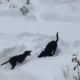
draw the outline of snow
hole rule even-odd
[[[36,1],[32,0],[31,0],[30,5],[26,5],[25,2],[26,4],[26,0],[10,0],[10,2],[8,2],[5,0],[1,1],[3,3],[1,4],[0,5],[0,10],[1,8],[0,12],[1,16],[19,16],[19,18],[22,14],[20,12],[20,8],[24,6],[26,6],[29,11],[29,13],[27,13],[27,16],[32,16],[32,18],[39,20],[44,20],[53,21],[57,20],[58,21],[62,21],[73,22],[71,21],[75,22],[79,22],[78,21],[80,22],[80,15],[79,16],[80,12],[80,1],[78,0],[34,0]],[[15,9],[14,7],[15,5]],[[32,20],[31,18],[30,20]]]
[[[42,21],[37,22],[39,21],[27,21],[27,20],[23,18],[18,18],[20,17],[16,18],[17,17],[14,18],[10,17],[12,18],[8,17],[2,17],[1,19],[0,17],[0,21],[1,23],[0,24],[3,26],[0,26],[0,31],[1,33],[10,34],[19,34],[25,32],[40,33],[50,35],[50,36],[56,33],[57,32],[59,32],[61,38],[65,40],[65,41],[69,41],[80,40],[79,34],[80,30],[80,23],[78,22],[62,22],[54,21],[56,22],[50,21],[52,22]],[[13,25],[14,24],[16,25]]]
[[[8,80],[19,80],[17,79],[24,80],[26,79],[31,80],[51,80],[55,79],[58,80],[60,79],[65,80],[63,79],[64,77],[62,72],[67,66],[71,67],[68,69],[72,70],[73,67],[71,62],[73,51],[72,53],[72,48],[76,47],[75,46],[73,42],[70,46],[70,44],[66,42],[64,42],[64,41],[60,39],[58,43],[58,48],[56,52],[57,55],[53,56],[54,57],[49,57],[38,59],[37,57],[40,53],[45,47],[48,42],[52,40],[55,40],[56,37],[54,36],[49,36],[41,34],[25,33],[23,33],[21,34],[13,36],[15,35],[0,34],[3,35],[0,38],[0,39],[4,41],[5,42],[0,42],[0,44],[2,47],[2,49],[0,51],[0,63],[2,63],[9,59],[11,57],[15,55],[21,54],[26,50],[32,50],[32,55],[27,58],[26,59],[23,64],[18,64],[14,70],[9,69],[11,68],[10,64],[6,64],[6,65],[0,67],[0,79],[3,80],[7,79]],[[71,73],[73,71],[70,71],[70,75]],[[72,46],[73,43],[74,46]],[[15,42],[16,40],[16,44]],[[3,43],[5,44],[2,44]]]
[[[28,56],[25,61],[21,64],[18,64],[15,68],[14,70],[10,70],[11,66],[10,64],[5,64],[7,65],[0,66],[0,80],[74,80],[72,76],[76,75],[78,74],[74,71],[73,70],[74,65],[71,61],[74,53],[78,55],[80,54],[80,39],[79,35],[80,31],[80,1],[78,0],[31,0],[30,6],[25,4],[26,0],[10,0],[10,2],[7,2],[7,0],[0,0],[0,42],[0,64],[8,60],[10,57],[21,54],[26,50],[32,50],[31,55],[32,56]],[[52,57],[48,57],[39,59],[37,56],[41,53],[42,49],[43,51],[48,42],[53,41],[51,40],[56,40],[56,36],[55,36],[58,31],[59,33],[59,37],[58,48],[55,55]],[[29,9],[29,13],[26,14],[26,16],[22,15],[19,9],[24,6],[25,6]],[[15,9],[14,7],[15,5]]]
[[[36,13],[33,15],[36,15],[37,18],[42,20],[55,21],[55,20],[58,21],[68,21],[71,22],[69,21],[73,22],[71,21],[77,22],[75,21],[80,21],[80,14],[79,16],[80,12],[80,4],[79,6],[80,2],[79,0],[34,0],[36,1],[31,0],[33,6],[35,6]]]

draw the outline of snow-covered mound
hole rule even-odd
[[[10,17],[15,16],[15,17],[20,16],[18,17],[22,16],[22,12],[20,11],[20,7],[21,9],[24,5],[26,8],[26,10],[27,8],[29,12],[27,13],[25,17],[27,18],[25,19],[29,19],[29,17],[31,21],[33,19],[36,20],[34,19],[39,20],[45,20],[60,21],[72,21],[70,22],[74,21],[75,22],[80,21],[80,14],[79,16],[80,12],[80,1],[78,0],[30,0],[30,5],[27,5],[26,2],[28,1],[24,0],[10,0],[9,2],[6,0],[2,0],[0,6],[0,16],[12,16]]]
[[[70,0],[65,0],[67,1],[63,0],[64,1],[58,0],[52,0],[48,1],[49,3],[46,2],[45,0],[44,0],[45,2],[46,3],[46,7],[44,11],[42,16],[43,16],[44,19],[51,20],[57,20],[64,21],[62,20],[67,21],[80,21],[80,14],[79,16],[80,12],[80,8],[79,10],[80,6],[79,3],[80,5],[80,1],[78,0],[72,0],[74,1]],[[49,5],[47,6],[48,3]],[[50,2],[51,1],[51,4]],[[52,3],[52,1],[53,1],[53,2]]]

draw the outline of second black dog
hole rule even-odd
[[[11,69],[14,69],[17,63],[22,63],[25,59],[27,56],[31,55],[31,53],[30,55],[31,51],[25,51],[23,54],[11,57],[10,59],[2,64],[0,65],[3,65],[9,62],[11,65],[12,66]]]
[[[57,38],[56,41],[53,41],[49,42],[44,50],[45,51],[42,51],[40,55],[37,57],[41,57],[52,56],[54,55],[57,48],[57,44],[59,39],[58,33],[57,31],[56,38]]]

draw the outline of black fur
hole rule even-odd
[[[22,63],[29,54],[30,56],[30,52],[32,51],[25,51],[23,54],[11,57],[10,59],[2,64],[0,65],[3,65],[9,62],[11,65],[12,66],[11,69],[14,69],[17,63]]]
[[[55,55],[55,52],[57,48],[57,44],[59,39],[58,34],[58,33],[57,31],[56,38],[57,38],[56,41],[53,41],[49,42],[44,50],[45,51],[42,51],[40,55],[37,57],[42,57],[51,56]]]

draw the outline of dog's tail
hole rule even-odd
[[[56,34],[56,41],[57,43],[59,39],[58,32]]]
[[[1,64],[2,65],[3,65],[9,62],[10,61],[7,61]]]

